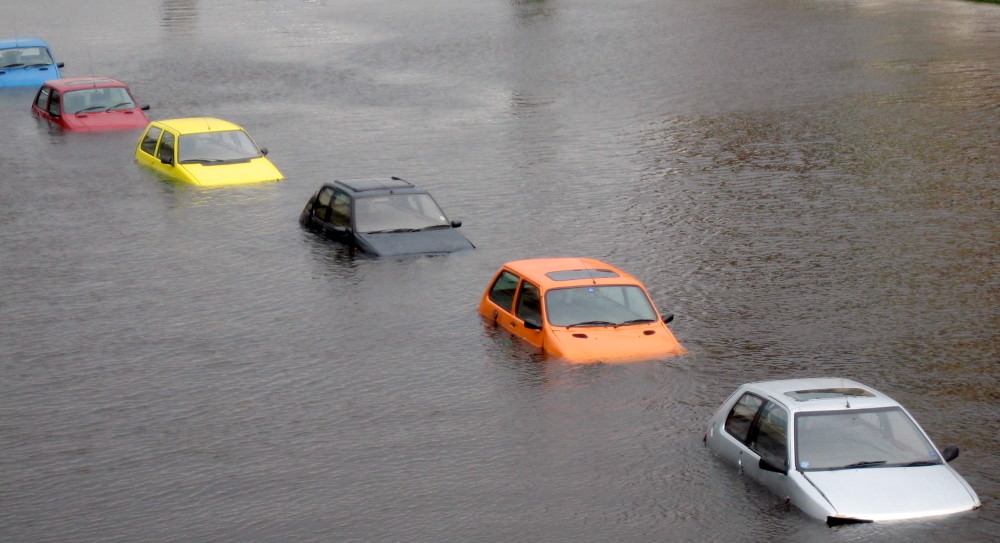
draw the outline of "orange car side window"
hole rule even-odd
[[[490,290],[489,299],[502,308],[511,313],[513,304],[514,296],[519,280],[517,276],[507,271],[503,271],[495,281]]]
[[[536,324],[541,324],[541,301],[538,287],[527,282],[523,282],[517,302],[515,315],[522,320],[533,322]]]

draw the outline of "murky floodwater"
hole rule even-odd
[[[243,123],[289,179],[275,185],[203,191],[160,181],[131,162],[136,134],[60,134],[40,125],[27,113],[32,91],[0,93],[0,517],[2,541],[986,541],[1000,531],[998,188],[1000,157],[1000,6],[942,0],[660,1],[528,0],[386,2],[365,0],[21,2],[0,20],[0,35],[36,35],[50,40],[68,75],[106,74],[128,81],[153,118],[212,115]],[[907,404],[939,446],[958,444],[963,452],[955,464],[985,503],[979,512],[931,522],[827,528],[803,517],[707,454],[701,443],[704,421],[733,388],[746,380],[837,374],[869,383]],[[567,255],[604,258],[644,278],[660,307],[678,316],[671,328],[692,353],[679,358],[620,366],[572,366],[543,361],[480,325],[474,306],[491,273],[506,259]],[[296,215],[320,182],[333,178],[400,175],[428,188],[479,249],[443,257],[380,261],[358,258],[299,229]]]

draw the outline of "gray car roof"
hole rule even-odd
[[[741,388],[773,400],[785,406],[792,412],[827,411],[835,410],[889,407],[899,406],[898,402],[871,387],[850,379],[831,377],[764,381],[744,384]]]
[[[351,193],[356,196],[360,196],[380,194],[405,193],[426,193],[426,191],[401,178],[393,176],[389,178],[363,178],[355,179],[335,180],[332,184],[341,188]]]

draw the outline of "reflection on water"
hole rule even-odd
[[[199,12],[197,0],[162,0],[160,11],[160,25],[172,33],[170,34],[178,37],[186,34],[190,34],[195,31]]]

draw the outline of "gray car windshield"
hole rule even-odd
[[[908,414],[898,407],[877,409],[864,409],[829,412],[800,413],[795,416],[796,463],[799,470],[806,471],[930,465],[942,463],[938,453]]]
[[[179,156],[178,160],[182,163],[201,163],[206,164],[245,161],[262,156],[257,146],[244,131],[240,130],[202,133],[181,135],[179,141]]]
[[[636,285],[594,286],[554,289],[547,292],[545,296],[545,309],[549,323],[555,326],[613,326],[654,322],[657,318],[656,313],[644,291]]]
[[[441,210],[431,196],[425,193],[410,193],[373,196],[360,198],[355,202],[355,226],[358,232],[368,233],[385,232],[407,232],[445,228],[450,228],[450,224]]]

